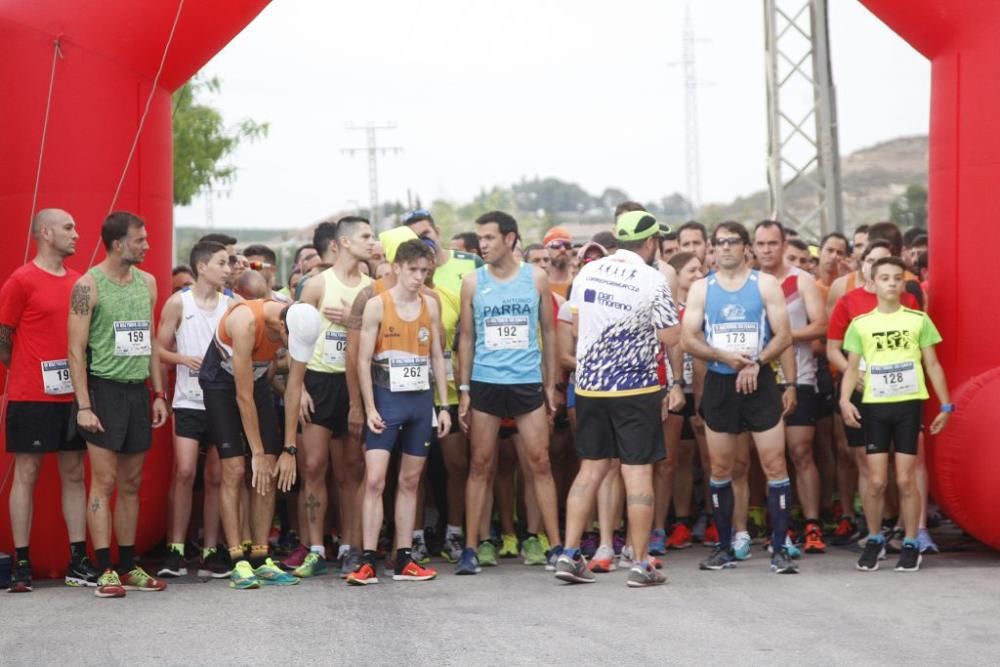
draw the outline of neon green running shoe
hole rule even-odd
[[[537,565],[546,565],[547,561],[546,554],[541,541],[538,537],[532,536],[522,542],[521,546],[524,565],[534,566]]]
[[[271,558],[267,558],[264,563],[253,571],[254,575],[265,585],[279,585],[283,586],[299,584],[300,579],[293,575],[282,570],[275,564]]]
[[[328,567],[324,558],[319,554],[311,551],[305,558],[302,564],[291,572],[295,577],[304,578],[319,576],[327,573]]]
[[[249,563],[245,560],[241,560],[235,565],[230,574],[230,588],[243,590],[250,589],[255,589],[260,587],[260,583]]]
[[[477,550],[477,556],[480,566],[497,566],[497,551],[495,546],[492,542],[487,540],[480,543]]]
[[[518,554],[518,541],[516,535],[512,534],[502,534],[502,543],[499,552],[499,558],[515,558]]]
[[[547,552],[550,551],[552,547],[547,536],[544,532],[538,533],[538,538],[543,552]]]

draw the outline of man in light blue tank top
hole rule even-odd
[[[519,237],[516,220],[508,214],[496,211],[485,214],[476,220],[480,248],[486,265],[465,276],[462,281],[459,343],[460,379],[459,420],[463,430],[470,434],[470,463],[466,491],[466,544],[455,573],[475,574],[480,570],[475,550],[479,543],[479,527],[495,463],[498,431],[503,418],[513,418],[520,433],[519,457],[529,465],[536,496],[550,543],[554,545],[548,559],[552,567],[561,550],[555,485],[549,464],[547,411],[553,410],[556,378],[553,310],[547,277],[541,269],[516,260],[512,251]]]
[[[780,359],[786,377],[795,377],[794,356],[781,354],[791,345],[790,324],[783,293],[774,277],[750,269],[745,252],[750,243],[749,232],[738,222],[722,222],[712,233],[718,270],[693,284],[689,292],[682,328],[682,347],[691,355],[708,363],[700,407],[706,427],[711,463],[711,490],[713,513],[719,534],[719,543],[712,555],[699,566],[704,570],[719,570],[734,566],[732,521],[734,505],[732,474],[740,433],[750,431],[768,481],[768,508],[773,526],[771,569],[778,573],[797,573],[797,569],[784,545],[788,526],[791,497],[785,459],[785,442],[782,416],[794,412],[796,397],[794,385],[780,393],[769,363]]]

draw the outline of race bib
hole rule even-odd
[[[527,349],[529,345],[529,331],[528,316],[500,316],[486,318],[484,323],[486,348],[493,350],[516,349]]]
[[[683,369],[682,374],[685,387],[693,387],[693,375],[694,371],[693,366],[693,358],[687,354],[683,354]]]
[[[115,321],[113,325],[115,334],[115,356],[150,356],[152,351],[150,322],[142,320],[134,321]]]
[[[429,366],[427,357],[414,357],[412,358],[397,358],[389,359],[390,390],[394,392],[421,391],[429,389]]]
[[[446,379],[449,383],[454,381],[453,355],[452,351],[445,351],[443,354],[444,358],[446,375]]]
[[[337,366],[344,366],[346,358],[347,340],[347,333],[343,331],[330,330],[325,333],[325,337],[323,343],[323,359],[324,363]]]
[[[197,373],[186,366],[177,365],[177,392],[178,398],[198,403],[203,403],[203,393],[199,382]]]
[[[73,388],[67,359],[60,359],[62,360],[41,361],[41,368],[44,391],[46,395],[65,395],[73,392]]]
[[[914,362],[910,361],[895,364],[871,365],[869,369],[869,379],[873,398],[890,398],[917,394],[919,390],[916,368]]]
[[[754,358],[758,354],[760,337],[759,326],[756,322],[732,322],[728,323],[721,323],[712,325],[712,345],[718,349]]]

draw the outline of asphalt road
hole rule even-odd
[[[129,593],[126,599],[100,600],[88,589],[71,589],[54,582],[38,582],[32,595],[0,595],[0,665],[392,664],[417,665],[626,664],[689,663],[792,664],[995,664],[1000,638],[1000,555],[983,551],[929,556],[919,574],[894,573],[890,566],[872,574],[854,571],[855,552],[837,548],[824,555],[804,556],[797,577],[770,574],[766,555],[757,547],[753,559],[728,572],[699,572],[696,565],[709,551],[697,546],[667,556],[668,585],[647,589],[627,589],[623,570],[601,576],[594,585],[564,585],[542,569],[507,561],[474,577],[455,577],[449,564],[435,562],[440,578],[424,583],[383,582],[366,588],[347,587],[334,573],[290,587],[269,587],[254,591],[230,591],[224,581],[177,580],[163,593]]]

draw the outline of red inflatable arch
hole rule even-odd
[[[144,268],[158,278],[160,296],[169,295],[172,254],[172,168],[170,95],[237,34],[265,7],[267,0],[105,0],[95,3],[72,0],[9,0],[0,4],[0,90],[6,91],[0,109],[0,216],[6,241],[0,245],[0,279],[5,279],[23,260],[43,136],[44,144],[35,208],[56,207],[68,210],[76,219],[81,236],[78,253],[68,264],[83,272],[99,239],[99,226],[111,206],[148,101],[150,107],[114,207],[134,211],[146,220],[151,246]],[[61,516],[58,474],[54,459],[47,461],[37,488],[32,535],[32,560],[37,576],[59,576],[67,560],[68,540]],[[136,542],[140,552],[162,538],[172,455],[169,427],[159,430],[147,462],[141,494],[142,517]],[[0,453],[0,550],[13,551],[7,506],[13,457]]]
[[[995,478],[1000,466],[1000,449],[991,414],[1000,406],[1000,350],[992,331],[997,304],[995,252],[1000,242],[1000,226],[996,221],[996,195],[1000,180],[1000,56],[996,41],[1000,31],[1000,6],[994,0],[861,0],[865,5],[932,63],[932,89],[930,128],[930,254],[932,258],[931,312],[945,340],[939,350],[958,409],[945,432],[931,442],[928,452],[935,498],[966,531],[995,548],[1000,548],[1000,518],[992,512],[1000,505],[1000,487]]]

